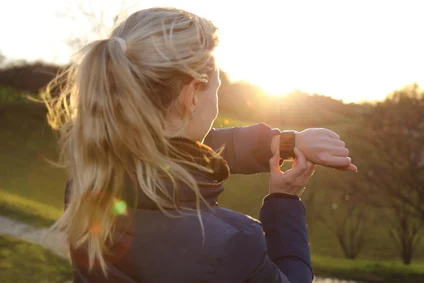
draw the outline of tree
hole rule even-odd
[[[270,104],[271,98],[265,95],[264,91],[260,88],[247,82],[237,82],[235,83],[223,85],[220,91],[219,106],[222,113],[227,114],[231,114],[232,117],[251,121],[254,120],[261,120],[263,121],[270,111]]]
[[[332,233],[336,238],[339,245],[342,250],[345,257],[352,260],[356,259],[366,244],[366,233],[372,221],[370,217],[370,206],[361,195],[357,193],[358,182],[351,176],[346,178],[343,178],[339,185],[332,190],[327,191],[325,199],[332,201],[320,206],[320,220]],[[331,197],[338,195],[337,200]]]
[[[420,232],[422,228],[422,224],[419,219],[412,217],[409,211],[409,206],[404,203],[400,203],[392,208],[392,209],[396,217],[386,217],[386,220],[392,225],[388,225],[389,234],[395,243],[400,253],[400,255],[404,264],[410,264],[414,251],[419,244],[422,238],[419,232]]]
[[[69,34],[65,41],[72,50],[76,51],[78,50],[91,41],[99,38],[106,37],[114,26],[123,18],[128,14],[127,12],[129,8],[125,0],[119,0],[121,1],[105,2],[80,1],[75,4],[75,2],[65,8],[64,10],[57,13],[58,17],[63,19],[66,23],[70,25]]]
[[[409,264],[413,255],[412,251],[419,240],[419,232],[424,223],[424,111],[424,93],[420,91],[418,85],[414,84],[393,93],[384,101],[376,105],[370,115],[365,116],[362,131],[357,133],[362,136],[361,147],[370,146],[367,157],[363,155],[360,167],[364,177],[368,180],[368,187],[360,189],[360,193],[384,216],[386,227],[400,249],[403,262]]]
[[[367,117],[367,123],[371,131],[368,138],[379,150],[380,165],[370,169],[370,180],[374,180],[374,184],[385,185],[383,193],[407,205],[411,208],[411,215],[421,218],[424,223],[424,110],[424,92],[420,92],[418,86],[415,84],[393,93],[388,99],[376,106],[372,114]]]
[[[5,61],[6,58],[2,52],[0,50],[0,68],[2,66]]]

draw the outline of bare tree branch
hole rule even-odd
[[[57,13],[58,17],[66,20],[66,21],[74,26],[76,25],[80,27],[79,29],[69,29],[70,33],[68,37],[65,41],[74,51],[78,50],[91,41],[100,38],[106,37],[112,29],[118,22],[118,20],[126,15],[129,8],[125,0],[115,1],[114,4],[119,4],[116,8],[115,12],[111,12],[111,7],[107,7],[103,2],[103,6],[98,3],[95,7],[91,1],[80,1],[74,6],[70,6],[62,11]]]

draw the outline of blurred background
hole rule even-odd
[[[353,161],[359,168],[359,173],[350,173],[319,167],[302,198],[306,206],[314,268],[318,278],[315,282],[341,282],[329,278],[349,280],[353,282],[424,282],[424,105],[424,40],[422,31],[424,27],[424,2],[418,0],[354,1],[267,1],[194,1],[54,0],[16,0],[2,5],[0,22],[0,282],[65,282],[71,279],[70,265],[56,241],[43,239],[47,229],[62,214],[64,187],[67,177],[64,171],[51,165],[48,160],[57,160],[57,134],[47,126],[45,105],[35,101],[54,77],[72,62],[72,55],[88,42],[106,36],[113,26],[135,10],[155,6],[173,6],[185,9],[211,19],[220,29],[221,42],[216,54],[221,71],[222,86],[219,91],[220,114],[214,127],[243,126],[263,122],[273,127],[300,130],[311,127],[324,127],[338,132],[350,150]],[[268,174],[232,175],[226,183],[219,205],[257,217],[261,203],[268,190]]]

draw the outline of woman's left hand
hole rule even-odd
[[[269,161],[270,166],[270,170],[269,193],[283,193],[293,195],[300,197],[305,189],[306,185],[310,178],[313,174],[316,168],[316,165],[307,160],[299,149],[295,148],[294,151],[296,155],[296,158],[292,164],[292,168],[285,171],[286,172],[281,171],[280,164],[281,157],[277,151]]]

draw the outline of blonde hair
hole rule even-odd
[[[68,207],[54,227],[66,231],[69,243],[73,248],[87,246],[90,270],[98,262],[106,275],[107,268],[104,256],[108,251],[106,243],[112,240],[118,217],[113,212],[116,202],[122,199],[126,179],[132,180],[136,196],[138,188],[162,209],[179,207],[176,201],[176,184],[185,183],[196,192],[197,200],[197,211],[200,221],[200,194],[195,180],[184,168],[168,156],[173,149],[165,135],[165,118],[168,110],[174,105],[183,85],[194,79],[207,83],[210,74],[215,68],[213,52],[218,42],[217,29],[210,21],[185,11],[172,8],[153,8],[136,12],[114,29],[109,39],[95,41],[83,48],[77,61],[66,73],[59,76],[52,86],[56,89],[64,82],[59,96],[46,99],[49,124],[56,129],[60,129],[61,159],[63,165],[69,172],[72,182]],[[174,192],[170,195],[163,182],[163,175],[174,184]],[[51,93],[53,89],[50,85],[46,93]]]

